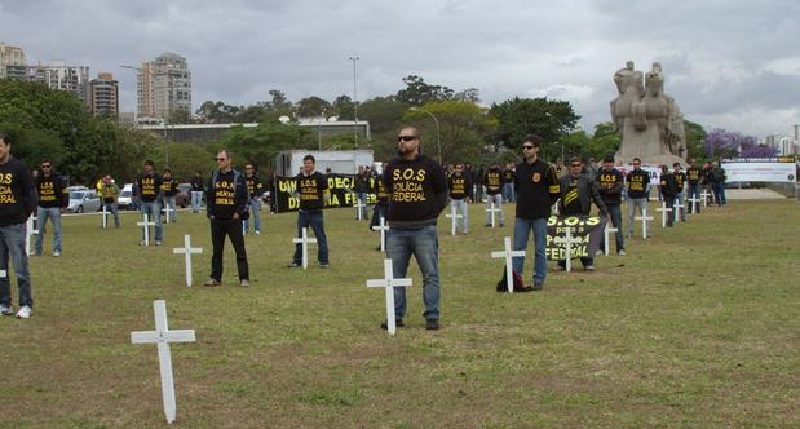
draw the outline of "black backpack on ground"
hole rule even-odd
[[[513,284],[513,292],[531,292],[533,288],[529,287],[525,287],[521,276],[517,272],[512,270]],[[502,277],[497,284],[496,291],[499,292],[508,292],[507,277],[507,273],[505,265],[502,272]]]

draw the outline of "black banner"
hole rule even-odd
[[[325,208],[353,207],[357,201],[357,197],[353,190],[356,176],[358,175],[337,174],[328,176],[328,184],[329,190],[325,195]],[[298,211],[300,202],[299,198],[295,196],[296,190],[295,177],[287,177],[275,176],[275,183],[276,196],[275,205],[275,210],[279,213]],[[367,194],[367,204],[375,204],[377,200],[374,193]],[[376,179],[372,178],[373,186]]]
[[[606,218],[587,216],[577,216],[559,217],[551,216],[548,220],[548,232],[546,253],[549,261],[566,260],[566,237],[567,229],[570,229],[571,238],[573,242],[571,246],[571,259],[582,257],[593,257],[597,251],[603,236],[606,223]]]

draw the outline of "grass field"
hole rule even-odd
[[[549,273],[543,293],[500,294],[493,291],[502,271],[502,261],[488,257],[512,231],[513,209],[504,229],[483,228],[483,205],[471,206],[471,235],[449,236],[449,221],[440,221],[441,331],[424,331],[419,271],[414,264],[406,325],[392,338],[378,327],[384,316],[384,292],[365,287],[365,279],[382,277],[382,254],[374,250],[378,237],[348,209],[325,212],[332,268],[322,271],[314,260],[308,270],[289,269],[296,214],[263,215],[263,235],[246,237],[251,273],[251,288],[238,287],[232,247],[227,246],[222,288],[185,287],[183,257],[172,253],[188,232],[205,253],[193,256],[196,285],[209,276],[210,238],[205,215],[181,212],[179,223],[166,225],[164,247],[139,248],[135,214],[124,214],[122,229],[102,231],[98,215],[65,217],[63,256],[50,257],[51,234],[46,235],[46,256],[30,259],[35,305],[32,319],[0,318],[0,364],[2,368],[0,427],[85,429],[166,427],[162,409],[156,346],[130,344],[130,331],[153,330],[153,299],[166,299],[170,329],[196,329],[197,342],[172,346],[178,413],[177,428],[783,428],[800,427],[800,332],[798,274],[800,204],[790,201],[733,201],[724,209],[712,208],[667,231],[654,221],[652,239],[627,239],[628,257],[597,257],[597,272]],[[531,258],[527,257],[524,278],[530,282]]]

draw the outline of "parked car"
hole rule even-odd
[[[191,183],[180,183],[178,186],[178,193],[176,196],[176,204],[178,207],[185,208],[191,204]]]
[[[121,190],[117,201],[119,209],[124,210],[132,210],[134,209],[132,193],[132,189],[125,189]]]
[[[67,209],[67,212],[73,213],[98,212],[101,208],[101,200],[95,190],[76,190],[69,193],[69,201]]]

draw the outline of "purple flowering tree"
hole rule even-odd
[[[707,157],[716,158],[728,159],[737,157],[741,153],[759,148],[754,137],[750,136],[744,136],[738,132],[731,132],[724,129],[715,129],[708,133],[704,142],[704,152]]]
[[[755,145],[742,150],[739,156],[742,158],[773,158],[777,157],[777,149],[768,146],[760,145]]]

